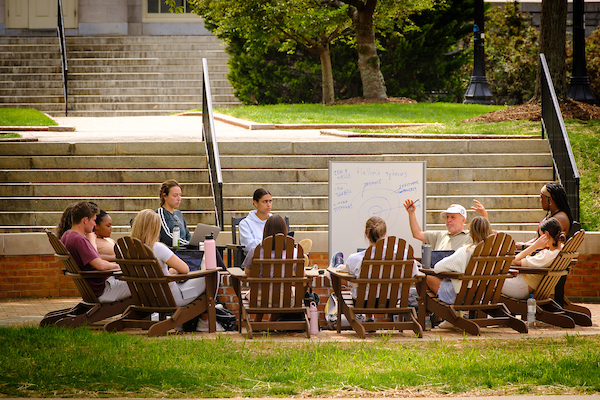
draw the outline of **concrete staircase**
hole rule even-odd
[[[244,216],[252,207],[251,195],[257,187],[267,187],[274,195],[273,212],[289,216],[292,229],[298,231],[327,231],[328,217],[328,160],[385,161],[427,161],[427,229],[444,229],[444,222],[438,213],[454,202],[470,207],[474,198],[479,199],[488,209],[493,226],[499,230],[534,230],[544,214],[540,207],[539,191],[543,183],[552,180],[552,162],[546,141],[539,139],[383,139],[323,142],[223,142],[219,144],[224,181],[225,224],[230,224],[232,216]],[[206,166],[205,148],[203,142],[167,143],[34,143],[4,143],[0,148],[0,229],[5,232],[36,231],[56,224],[64,208],[70,203],[81,200],[91,200],[110,213],[117,230],[128,230],[129,221],[142,208],[158,208],[159,183],[172,177],[182,184],[184,199],[181,207],[189,226],[199,222],[214,223],[214,211]]]
[[[107,116],[162,115],[202,107],[202,58],[207,58],[211,83],[213,107],[222,107],[239,105],[226,76],[228,71],[227,61],[228,57],[220,40],[213,36],[125,36],[121,37],[66,37],[69,74],[68,101],[69,116]],[[35,108],[51,115],[64,115],[64,101],[62,85],[62,75],[58,39],[54,37],[0,37],[0,107],[26,107]]]

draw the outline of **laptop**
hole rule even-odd
[[[441,250],[439,251],[432,251],[431,254],[431,268],[433,268],[440,260],[449,256],[453,254],[455,250]]]
[[[198,248],[200,242],[204,242],[206,235],[210,235],[212,231],[215,241],[222,228],[217,226],[209,225],[201,223],[198,223],[191,238],[188,246]]]
[[[174,251],[176,255],[186,263],[191,271],[195,271],[200,270],[202,260],[204,252],[197,249],[194,250],[190,249],[175,249]]]

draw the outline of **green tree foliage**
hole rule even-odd
[[[537,57],[538,51],[538,31],[531,25],[529,13],[520,12],[518,3],[507,2],[503,7],[492,7],[487,15],[485,51],[486,57],[486,71],[491,90],[494,95],[497,104],[506,104],[510,105],[521,104],[527,101],[533,97],[538,61]]]
[[[600,99],[600,27],[597,27],[592,33],[591,35],[586,38],[586,60],[587,74],[590,79],[591,88],[597,100]]]
[[[473,0],[456,0],[438,4],[435,8],[411,15],[409,19],[397,23],[390,34],[379,39],[385,51],[381,53],[382,71],[386,80],[389,96],[408,97],[421,101],[426,100],[459,101],[464,93],[467,78],[463,66],[472,60],[471,49],[459,46],[461,39],[469,37],[472,31]]]

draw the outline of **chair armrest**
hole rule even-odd
[[[518,271],[518,273],[525,274],[545,274],[549,272],[549,268],[524,267],[526,266],[511,266],[510,270],[511,269]]]
[[[428,269],[420,268],[419,270],[425,274],[425,275],[434,276],[444,279],[444,278],[453,279],[459,279],[465,275],[463,273],[455,272],[445,272],[437,273],[432,269]]]
[[[356,278],[356,276],[347,272],[341,271],[337,268],[332,267],[328,267],[327,270],[330,274],[334,275],[342,279],[350,280]]]
[[[244,248],[244,246],[240,244],[226,244],[225,247],[229,250],[243,250]]]
[[[107,277],[121,275],[122,271],[119,269],[111,269],[109,270],[103,270],[83,271],[79,271],[79,275],[85,278],[102,277]]]
[[[222,270],[222,268],[218,268],[213,270],[203,270],[193,271],[186,274],[180,274],[165,276],[168,281],[184,281],[188,280],[207,276],[218,272]]]
[[[232,268],[228,268],[228,270],[227,270],[230,274],[232,276],[239,279],[247,277],[245,271],[238,267],[234,267]]]

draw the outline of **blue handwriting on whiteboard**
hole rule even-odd
[[[408,174],[405,172],[390,171],[386,171],[385,173],[388,180],[392,180],[392,178],[407,178]]]

